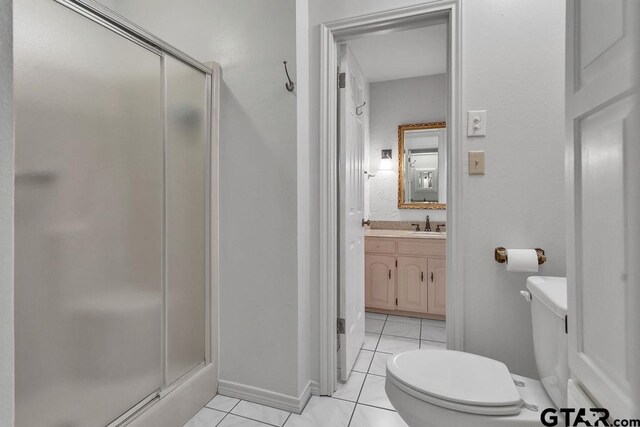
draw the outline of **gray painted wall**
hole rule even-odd
[[[372,83],[369,88],[370,94],[370,109],[369,168],[376,176],[368,180],[370,218],[374,220],[397,221],[414,221],[424,222],[426,214],[434,221],[446,221],[446,210],[398,209],[397,205],[398,187],[397,163],[398,157],[398,125],[403,124],[445,121],[447,113],[447,74],[427,76]],[[392,172],[376,172],[381,158],[381,150],[391,148],[394,168]]]

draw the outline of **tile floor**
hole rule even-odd
[[[299,415],[257,404],[220,395],[216,396],[184,426],[186,427],[396,427],[406,427],[406,424],[395,411],[387,398],[384,388],[385,379],[386,361],[392,354],[412,349],[435,347],[446,348],[445,321],[439,321],[373,313],[366,313],[366,333],[365,342],[348,381],[344,383],[339,382],[337,390],[332,397],[313,396],[302,413]]]

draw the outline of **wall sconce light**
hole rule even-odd
[[[392,149],[386,149],[381,151],[381,159],[380,164],[378,170],[383,172],[388,171],[393,171],[392,158]],[[368,179],[375,177],[377,175],[372,174],[365,170],[364,173]]]
[[[381,171],[392,171],[393,167],[392,162],[392,150],[390,149],[386,149],[382,151],[380,164],[378,170]]]

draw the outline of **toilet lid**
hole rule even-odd
[[[425,350],[406,351],[390,358],[387,364],[387,374],[394,383],[414,396],[434,404],[465,412],[489,415],[515,415],[519,413],[522,405],[522,399],[506,366],[498,361],[473,354],[449,350]]]

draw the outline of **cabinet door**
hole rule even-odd
[[[398,257],[398,301],[397,308],[401,310],[417,312],[427,312],[428,305],[427,300],[428,296],[427,291],[427,259],[416,257]]]
[[[428,270],[429,274],[428,281],[428,313],[433,314],[446,315],[446,259],[428,259]]]
[[[365,304],[367,307],[392,310],[395,309],[395,257],[391,256],[373,255],[367,254],[365,258]]]

